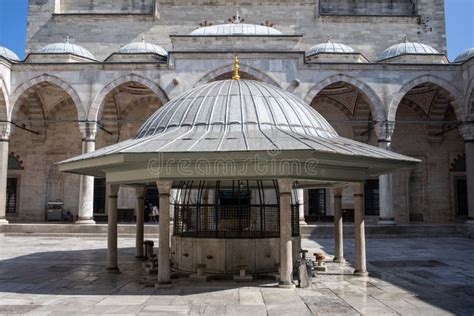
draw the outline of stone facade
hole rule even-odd
[[[422,159],[422,163],[414,170],[406,170],[393,175],[394,218],[399,223],[417,222],[434,223],[462,220],[467,214],[459,214],[462,181],[466,179],[466,168],[457,168],[457,161],[473,164],[465,155],[465,143],[473,139],[461,134],[457,126],[474,119],[474,60],[449,64],[444,56],[404,56],[397,61],[378,63],[374,62],[385,48],[403,41],[403,37],[432,46],[441,52],[446,50],[443,0],[417,0],[415,12],[411,11],[412,1],[378,1],[376,15],[367,15],[364,6],[355,9],[350,7],[351,1],[322,2],[306,0],[290,1],[233,1],[231,6],[225,1],[111,1],[29,0],[27,53],[35,53],[48,44],[62,41],[69,35],[72,42],[90,50],[97,60],[84,62],[74,56],[63,59],[37,54],[23,62],[14,64],[0,57],[0,114],[3,120],[14,122],[1,126],[6,138],[10,140],[8,153],[22,163],[20,170],[8,170],[8,177],[17,179],[17,204],[15,212],[6,215],[9,220],[44,220],[47,201],[61,200],[75,216],[78,212],[81,180],[79,176],[59,173],[54,163],[81,153],[88,133],[82,126],[84,122],[99,123],[94,137],[97,149],[132,137],[147,117],[169,100],[200,84],[229,77],[234,52],[238,50],[242,77],[264,81],[278,86],[303,99],[326,117],[341,135],[375,145],[384,141],[391,150]],[[248,23],[271,22],[286,35],[273,37],[193,37],[187,35],[205,20],[216,24],[225,23],[237,8]],[[142,56],[122,55],[103,61],[122,46],[143,37],[149,42],[160,45],[170,51],[168,61]],[[363,55],[355,59],[353,55],[329,55],[306,60],[304,52],[313,45],[326,41],[328,37],[350,46]],[[134,189],[122,187],[119,196],[119,209],[135,208]],[[345,189],[342,201],[342,209],[354,209],[351,189]],[[327,216],[332,214],[330,193],[327,193]],[[393,127],[390,132],[377,126],[389,122]]]

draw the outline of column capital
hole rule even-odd
[[[0,141],[9,141],[10,136],[11,132],[11,123],[7,121],[4,121],[0,122]]]
[[[385,121],[381,122],[377,122],[374,127],[378,140],[379,143],[390,143],[393,134],[395,129],[395,122],[393,121]]]
[[[158,189],[159,195],[163,196],[168,195],[169,197],[171,189],[173,181],[169,180],[157,180],[156,183]]]
[[[464,139],[465,142],[474,142],[474,121],[465,121],[459,126],[459,130]]]
[[[278,182],[279,192],[281,194],[290,194],[293,187],[294,180],[292,179],[278,179],[277,182]]]
[[[342,197],[342,195],[344,188],[342,187],[336,187],[332,189],[333,191],[334,198],[335,197]]]
[[[352,183],[351,185],[353,192],[354,196],[364,195],[364,182]]]
[[[145,196],[146,190],[146,186],[136,186],[135,189],[137,198],[139,199],[143,199]]]
[[[96,138],[98,125],[97,122],[89,121],[83,121],[79,123],[80,129],[83,137],[83,141],[88,142],[95,142]]]

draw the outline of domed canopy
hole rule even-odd
[[[190,33],[190,35],[197,36],[268,36],[283,35],[283,33],[275,29],[276,28],[261,25],[238,23],[230,23],[226,24],[216,25],[202,27],[195,30]]]
[[[474,57],[474,48],[469,48],[462,52],[454,61],[455,62],[461,62],[466,61]]]
[[[56,43],[48,45],[43,48],[39,51],[39,53],[46,54],[71,54],[75,55],[89,59],[95,59],[93,55],[86,49],[80,46],[73,44],[69,43],[68,39],[65,43]]]
[[[330,41],[328,41],[328,42],[315,45],[309,49],[306,53],[306,56],[309,57],[322,53],[355,53],[354,49],[349,46],[342,44],[338,43],[334,43]]]
[[[0,46],[0,56],[5,58],[11,61],[18,61],[20,60],[18,56],[12,51],[9,49],[5,47]]]
[[[385,50],[382,54],[380,60],[384,60],[406,54],[428,55],[435,54],[441,54],[437,50],[430,46],[424,44],[412,42],[407,42],[394,45]]]
[[[168,55],[167,51],[161,47],[157,45],[146,42],[143,40],[140,42],[133,42],[122,47],[118,50],[119,53],[124,54],[156,54],[166,58]]]
[[[172,100],[155,112],[145,123],[134,138],[58,163],[62,171],[98,176],[124,183],[138,183],[160,179],[180,179],[201,178],[212,179],[257,177],[263,179],[274,179],[280,177],[289,177],[321,181],[325,184],[360,179],[412,165],[418,160],[376,147],[341,137],[317,111],[290,93],[271,85],[251,80],[224,80],[209,83],[195,88]],[[184,168],[194,168],[192,172],[183,169],[183,159],[189,162]],[[300,164],[297,170],[286,165]],[[306,169],[306,164],[315,162],[310,169]],[[158,164],[160,168],[154,168],[154,164]],[[318,171],[313,170],[317,165]]]

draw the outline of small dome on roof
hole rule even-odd
[[[12,61],[18,61],[20,60],[18,56],[12,51],[9,49],[5,47],[0,46],[0,56]]]
[[[328,40],[326,43],[323,43],[315,45],[309,49],[306,53],[307,58],[308,57],[313,56],[317,54],[324,53],[355,53],[354,49],[347,45],[338,43],[334,43]]]
[[[458,55],[454,61],[455,62],[461,62],[466,61],[474,57],[474,48],[471,48],[464,50],[459,56]]]
[[[166,58],[168,55],[167,51],[160,46],[146,42],[143,38],[141,42],[133,42],[122,47],[118,50],[119,53],[124,54],[145,54],[147,53],[152,54],[156,54]]]
[[[93,55],[86,49],[80,46],[73,44],[70,43],[68,38],[65,43],[56,43],[48,45],[43,48],[39,51],[39,53],[46,54],[73,54],[82,57],[90,59],[95,59]]]
[[[380,60],[384,60],[406,54],[430,55],[433,54],[441,54],[437,50],[430,46],[421,43],[411,42],[406,42],[394,45],[386,49],[381,55]]]
[[[240,36],[244,35],[255,36],[268,36],[283,35],[283,33],[272,27],[260,25],[253,24],[235,23],[228,23],[219,25],[207,26],[199,28],[190,33],[190,35],[197,36]]]

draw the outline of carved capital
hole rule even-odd
[[[80,129],[83,137],[83,141],[94,141],[96,140],[97,130],[97,122],[87,121],[83,122],[80,122]]]
[[[393,134],[395,129],[395,122],[393,121],[385,121],[383,122],[378,122],[374,127],[379,143],[390,143]]]
[[[474,121],[468,121],[464,122],[460,125],[459,130],[465,141],[466,142],[474,142]]]
[[[8,141],[10,137],[11,131],[11,126],[10,122],[2,121],[4,122],[0,122],[0,141]]]

